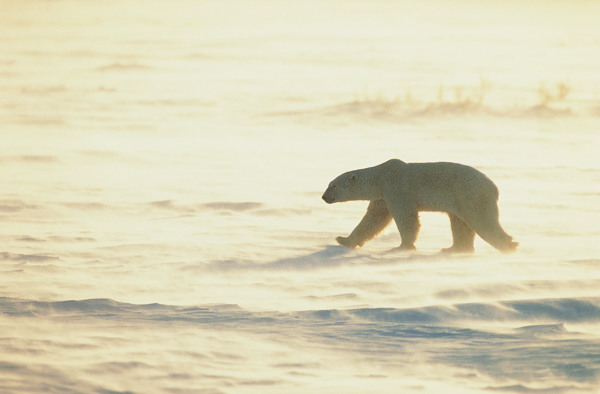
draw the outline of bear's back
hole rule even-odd
[[[409,184],[419,205],[426,210],[441,210],[445,211],[454,208],[459,200],[464,201],[482,198],[497,200],[498,196],[498,191],[496,186],[486,175],[472,167],[461,164],[449,162],[433,162],[431,163],[409,163],[406,168],[409,179]]]

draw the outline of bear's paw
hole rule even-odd
[[[357,245],[357,244],[351,241],[349,237],[345,237],[339,236],[336,239],[336,241],[341,245],[350,248],[355,248],[362,245]]]

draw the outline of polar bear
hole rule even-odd
[[[452,246],[441,251],[465,253],[474,251],[474,239],[476,234],[502,252],[514,251],[518,245],[502,228],[498,220],[499,214],[497,204],[499,193],[495,184],[484,174],[469,166],[448,162],[422,163],[406,163],[400,160],[393,159],[376,166],[347,172],[332,180],[322,197],[327,204],[357,200],[366,200],[370,201],[366,214],[349,236],[336,238],[338,243],[351,248],[360,247],[379,233],[394,219],[401,236],[400,250],[415,250],[415,242],[420,228],[418,213],[422,211],[445,212],[449,215],[453,241]]]

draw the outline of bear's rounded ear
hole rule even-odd
[[[351,181],[353,181],[353,182],[357,180],[358,179],[358,175],[356,173],[352,173],[351,176]]]

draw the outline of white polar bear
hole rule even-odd
[[[469,166],[448,162],[426,163],[406,163],[400,160],[393,159],[376,166],[344,173],[331,182],[322,197],[327,204],[356,200],[369,200],[370,204],[364,217],[348,237],[336,237],[337,243],[349,247],[359,247],[380,233],[394,218],[402,239],[400,249],[415,250],[415,241],[420,227],[418,213],[422,211],[435,211],[449,213],[453,242],[452,247],[442,250],[446,252],[474,252],[474,238],[476,233],[483,239],[502,252],[514,251],[518,245],[502,228],[499,223],[497,202],[499,194],[496,185],[484,174]]]

